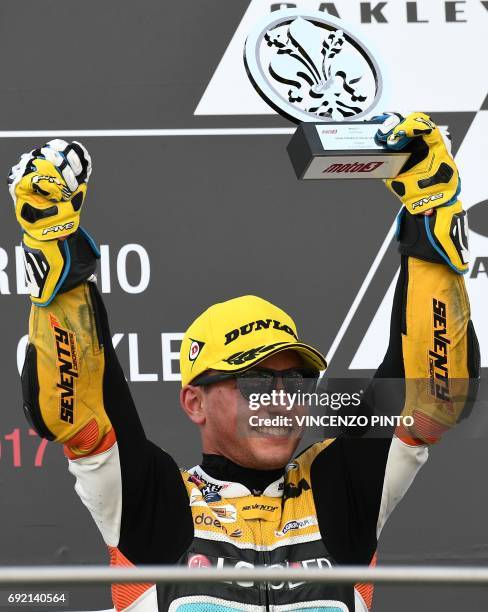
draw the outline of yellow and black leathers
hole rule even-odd
[[[392,313],[389,348],[385,357],[366,396],[374,397],[373,404],[386,406],[388,414],[400,414],[404,417],[413,417],[412,425],[398,428],[397,434],[410,443],[432,444],[462,419],[469,415],[476,395],[480,367],[479,346],[470,316],[470,308],[463,278],[444,264],[436,264],[411,257],[402,256],[399,279],[396,288]],[[388,384],[376,379],[389,379]]]
[[[428,456],[427,446],[465,414],[469,380],[478,377],[479,355],[463,279],[447,265],[404,254],[394,299],[389,348],[366,396],[380,413],[384,402],[403,401],[397,412],[415,416],[415,426],[398,431],[398,436],[364,440],[343,435],[317,443],[291,462],[286,473],[256,491],[243,470],[222,458],[219,464],[205,456],[201,465],[181,473],[172,457],[148,440],[143,430],[111,340],[107,314],[94,282],[86,282],[96,257],[89,248],[83,252],[87,263],[85,278],[67,288],[64,282],[46,307],[32,306],[29,334],[29,346],[21,381],[27,415],[41,436],[64,443],[70,471],[76,478],[76,491],[92,515],[110,551],[111,563],[121,565],[178,563],[193,566],[276,564],[280,566],[329,567],[335,564],[369,564],[374,558],[379,532]],[[185,612],[190,609],[212,612],[250,607],[263,612],[281,604],[289,610],[306,607],[337,609],[343,612],[364,612],[370,607],[371,589],[298,584],[230,584],[210,586],[116,585],[112,590],[115,610]],[[399,379],[405,382],[405,395],[385,393],[379,379]]]
[[[405,387],[406,397],[403,415],[413,415],[414,423],[409,429],[414,436],[427,443],[435,442],[442,434],[468,415],[476,388],[476,381],[479,375],[479,349],[470,316],[470,308],[463,278],[445,266],[431,264],[416,258],[408,258],[405,271],[408,278],[406,301],[403,324],[406,333],[402,334],[402,351],[406,382]],[[424,348],[426,341],[429,349],[422,354],[418,347]]]
[[[103,394],[104,360],[104,349],[98,338],[95,314],[90,302],[91,283],[82,283],[75,288],[60,295],[46,308],[32,307],[29,328],[29,342],[22,377],[22,385],[24,393],[24,409],[29,419],[40,435],[50,440],[68,444],[72,455],[85,455],[97,448],[100,442],[111,430],[111,425],[104,408]]]
[[[374,558],[378,534],[392,508],[384,500],[400,500],[427,456],[423,442],[432,442],[458,418],[462,400],[455,381],[477,376],[477,350],[462,278],[446,266],[404,257],[394,301],[390,346],[374,380],[407,377],[404,413],[414,415],[417,426],[392,438],[358,439],[342,436],[319,443],[293,461],[283,481],[254,497],[237,472],[215,472],[205,463],[181,475],[173,459],[146,438],[112,345],[106,312],[96,286],[90,282],[58,295],[47,308],[32,307],[29,350],[24,371],[25,402],[34,407],[37,418],[59,441],[64,441],[70,467],[77,480],[76,489],[96,521],[108,545],[113,564],[176,563],[219,567],[228,564],[247,567],[261,563],[307,567],[354,563],[367,564]],[[354,591],[303,585],[248,585],[228,584],[211,587],[155,587],[148,585],[117,586],[113,590],[114,605],[118,611],[155,597],[154,610],[182,609],[191,602],[208,606],[255,605],[263,612],[270,605],[291,605],[299,601],[336,602],[340,610],[354,611]],[[375,391],[376,409],[381,412],[381,402],[390,402],[381,389]],[[421,388],[409,389],[410,378],[425,383]],[[372,592],[358,586],[366,601]],[[63,420],[66,408],[73,422]]]
[[[8,177],[9,189],[15,205],[16,216],[23,230],[24,265],[32,302],[37,306],[49,306],[57,294],[79,286],[95,272],[98,250],[89,234],[79,226],[79,218],[91,171],[91,157],[81,143],[70,143],[57,139],[22,156],[18,164],[12,167]],[[68,331],[60,328],[57,322],[57,304],[52,304],[49,318],[37,320],[40,310],[34,307],[31,314],[31,330],[34,325],[37,333],[45,337],[44,347],[54,339],[56,348],[56,361],[52,360],[51,348],[46,352],[41,342],[37,347],[30,343],[25,363],[33,366],[24,368],[22,380],[25,395],[36,399],[24,404],[25,413],[34,426],[45,438],[62,442],[71,441],[90,419],[81,417],[74,422],[75,393],[78,401],[88,406],[96,406],[99,402],[92,397],[84,400],[82,395],[96,393],[103,375],[103,356],[100,350],[92,354],[78,353],[77,335],[82,330]],[[76,381],[81,367],[94,381],[94,385],[88,385],[79,394]],[[43,415],[37,407],[57,403],[58,409]],[[56,381],[56,387],[43,383],[46,376]],[[73,308],[82,308],[87,299],[81,299],[79,305],[73,304]],[[108,427],[104,421],[101,434]],[[71,293],[71,300],[75,299],[75,294]],[[77,449],[75,440],[72,449]]]
[[[469,262],[467,216],[458,197],[461,189],[461,185],[458,170],[439,129],[425,113],[412,113],[407,118],[394,114],[382,116],[385,120],[376,137],[376,142],[396,151],[403,150],[410,152],[410,156],[397,178],[385,180],[386,186],[400,199],[404,206],[398,218],[398,235],[408,233],[409,244],[413,239],[417,249],[421,249],[430,260],[444,262],[457,272],[463,274],[467,272]],[[409,224],[409,230],[402,230],[402,224]],[[413,216],[423,215],[414,221],[407,213]],[[424,217],[423,213],[434,210],[432,214]],[[418,252],[408,253],[419,256]]]

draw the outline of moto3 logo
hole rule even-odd
[[[384,162],[377,162],[357,162],[342,164],[338,163],[334,163],[324,170],[323,173],[354,173],[358,172],[363,173],[367,173],[372,172],[384,164]]]

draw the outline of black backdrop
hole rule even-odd
[[[75,130],[102,130],[91,136],[79,137],[93,154],[94,166],[83,222],[104,247],[103,287],[114,334],[121,334],[117,348],[147,432],[153,440],[171,452],[183,467],[199,461],[199,437],[178,408],[177,362],[169,352],[178,352],[178,337],[194,317],[213,302],[252,292],[271,300],[293,314],[302,337],[328,352],[392,224],[399,206],[379,181],[297,182],[285,152],[289,135],[169,135],[108,135],[105,130],[291,127],[278,116],[194,115],[194,111],[249,3],[245,0],[165,3],[149,0],[121,4],[113,1],[73,3],[55,0],[15,2],[4,0],[0,9],[0,105],[0,167],[6,172],[17,157],[60,131],[68,136]],[[107,563],[105,544],[76,496],[61,449],[49,444],[41,458],[38,438],[30,434],[21,412],[17,357],[19,342],[26,333],[29,303],[17,278],[15,248],[20,238],[6,187],[0,196],[5,207],[0,230],[0,283],[3,399],[0,426],[0,564]],[[488,497],[482,479],[488,455],[486,440],[464,440],[452,435],[431,452],[431,459],[384,530],[379,551],[379,563],[486,563],[488,542],[485,519]],[[394,243],[388,246],[334,356],[331,369],[336,376],[346,373],[399,265]],[[380,587],[375,592],[376,611],[487,609],[488,595],[480,589],[452,589]],[[439,123],[449,124],[457,149],[481,113],[454,102],[432,115]],[[109,588],[71,588],[71,610],[92,610],[110,606]],[[478,296],[486,292],[486,274],[471,275]],[[476,163],[487,168],[485,150],[475,150]],[[150,278],[143,292],[136,288],[143,274]],[[356,372],[361,376],[372,374],[375,363]],[[451,27],[475,27],[471,21]]]

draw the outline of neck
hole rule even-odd
[[[245,486],[255,495],[261,495],[268,485],[277,480],[284,474],[284,468],[269,470],[260,470],[243,467],[220,455],[208,454],[203,454],[203,458],[201,466],[204,471],[211,476],[219,480],[225,480],[239,483]]]

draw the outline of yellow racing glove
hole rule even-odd
[[[461,189],[461,184],[457,167],[449,151],[450,146],[438,128],[427,114],[415,112],[405,118],[398,114],[392,113],[381,116],[383,123],[376,135],[376,142],[392,150],[403,150],[411,153],[409,158],[397,177],[385,180],[386,186],[400,199],[404,206],[399,214],[397,235],[401,243],[401,252],[427,260],[445,263],[458,273],[463,274],[467,272],[469,260],[467,216],[458,197]],[[415,221],[410,216],[417,217]]]
[[[79,219],[91,171],[91,160],[87,150],[78,142],[70,143],[57,139],[22,156],[18,164],[11,168],[8,179],[9,190],[14,202],[16,217],[24,232],[23,237],[24,258],[26,278],[33,303],[39,306],[47,306],[59,291],[65,291],[89,277],[95,270],[95,257],[99,257],[98,249],[86,231],[79,227]]]

